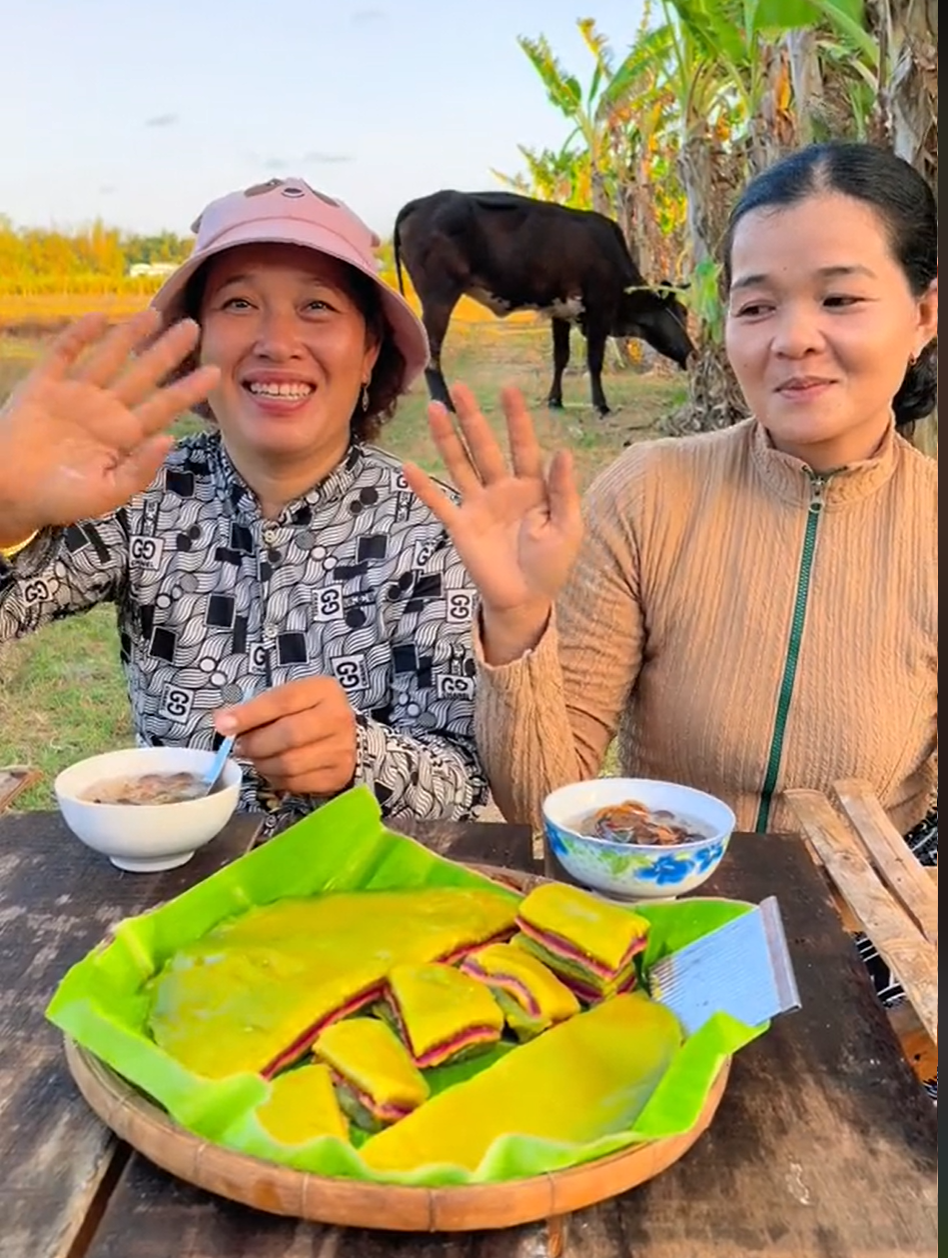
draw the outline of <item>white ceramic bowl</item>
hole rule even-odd
[[[223,829],[237,807],[242,771],[234,760],[226,760],[217,788],[202,799],[155,805],[99,804],[80,799],[80,795],[96,784],[106,780],[149,773],[184,772],[203,774],[213,764],[214,752],[188,748],[159,747],[125,749],[102,754],[80,761],[59,773],[53,787],[64,819],[71,831],[89,847],[106,855],[117,868],[134,872],[156,872],[181,866]]]
[[[721,863],[736,822],[733,812],[722,800],[693,788],[657,780],[622,778],[602,778],[561,787],[546,797],[542,810],[546,842],[563,867],[582,885],[622,900],[669,899],[691,892],[705,881]],[[667,809],[686,821],[694,822],[707,837],[681,845],[637,845],[609,841],[579,834],[575,828],[591,812],[630,800],[638,800],[652,810]]]

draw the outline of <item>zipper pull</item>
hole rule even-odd
[[[824,476],[819,476],[811,474],[810,478],[811,482],[811,496],[809,506],[809,512],[815,515],[819,514],[823,507],[824,503],[824,492],[827,478]]]

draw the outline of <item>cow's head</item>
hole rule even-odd
[[[658,352],[683,368],[695,348],[687,332],[687,311],[679,296],[687,285],[674,285],[668,280],[663,280],[660,285],[654,287],[644,284],[626,289],[621,300],[614,336],[643,339]]]

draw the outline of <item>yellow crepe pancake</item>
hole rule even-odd
[[[388,980],[388,998],[400,1031],[416,1063],[422,1068],[430,1068],[496,1042],[501,1036],[504,1026],[504,1015],[488,988],[475,979],[448,965],[430,964],[401,964],[392,968]]]
[[[178,952],[151,983],[149,1028],[157,1044],[194,1072],[214,1079],[244,1070],[272,1075],[304,1053],[324,1024],[380,997],[390,968],[401,962],[426,962],[511,932],[518,902],[485,889],[435,888],[412,891],[333,893],[307,899],[287,899],[253,910],[212,930],[198,942]]]
[[[338,1086],[345,1085],[339,1097],[344,1109],[353,1108],[349,1116],[364,1126],[361,1111],[382,1125],[399,1120],[423,1103],[429,1096],[428,1084],[395,1032],[383,1020],[367,1017],[352,1017],[330,1024],[318,1035],[313,1047],[313,1054],[332,1069]]]
[[[649,926],[647,919],[622,907],[605,902],[578,887],[554,882],[536,887],[521,903],[517,925],[529,941],[531,951],[559,973],[580,978],[588,977],[593,985],[605,987],[631,969],[635,955],[645,949]]]
[[[490,988],[504,1012],[508,1025],[521,1038],[527,1038],[581,1012],[577,997],[545,964],[525,950],[510,943],[497,943],[475,950],[462,962],[461,969]]]
[[[348,1142],[349,1136],[348,1126],[338,1104],[329,1068],[320,1064],[309,1064],[284,1073],[270,1083],[270,1097],[257,1108],[256,1115],[262,1126],[279,1143],[290,1145],[301,1144],[323,1135],[332,1135]]]
[[[370,1138],[360,1150],[366,1164],[380,1173],[406,1171],[436,1163],[476,1170],[491,1144],[500,1136],[517,1134],[543,1139],[583,1143],[630,1128],[668,1066],[682,1039],[681,1029],[673,1013],[639,993],[618,996],[569,1019],[515,1049],[471,1079],[444,1090],[399,1123]]]

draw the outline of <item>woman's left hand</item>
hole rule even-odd
[[[244,703],[221,712],[214,722],[220,734],[237,736],[236,754],[252,763],[257,772],[275,789],[294,794],[332,795],[348,788],[356,771],[357,751],[355,714],[342,687],[335,679],[323,675],[293,681],[274,688]]]

